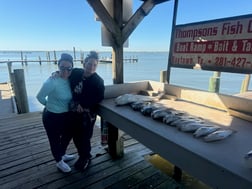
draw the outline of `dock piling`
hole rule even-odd
[[[54,49],[54,64],[56,65],[57,64],[57,60],[56,51]]]
[[[217,92],[219,92],[220,84],[220,78],[221,72],[219,72],[215,71],[209,81],[209,87],[208,91],[213,92],[219,93]]]
[[[24,74],[24,70],[22,69],[15,69],[14,72],[14,81],[13,85],[14,87],[14,91],[17,108],[18,113],[20,114],[24,113],[28,113],[29,112],[28,99],[26,89]]]
[[[246,75],[243,81],[242,80],[241,90],[240,88],[240,93],[243,93],[248,91],[250,80],[251,77],[250,74],[246,74]]]

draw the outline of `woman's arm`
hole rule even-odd
[[[54,87],[53,82],[52,80],[54,79],[50,78],[46,80],[42,86],[36,97],[39,102],[43,105],[45,106],[47,102],[47,98],[50,93],[53,89]]]

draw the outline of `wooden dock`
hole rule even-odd
[[[16,111],[14,105],[14,97],[13,97],[11,88],[10,83],[4,82],[6,83],[0,83],[0,118],[3,117],[9,116],[15,113]]]
[[[72,188],[76,189],[80,188],[101,189],[150,189],[206,189],[205,185],[183,172],[183,181],[179,183],[172,179],[173,169],[173,165],[168,162],[137,141],[127,134],[123,134],[124,148],[124,156],[119,159],[112,159],[107,150],[107,146],[101,145],[101,135],[98,121],[94,129],[94,134],[92,140],[92,160],[89,168],[84,172],[76,171],[73,165],[75,160],[68,163],[72,168],[72,172],[68,174],[64,174],[58,171],[51,153],[46,133],[42,124],[41,116],[41,112],[37,112],[21,114],[16,114],[14,110],[11,89],[9,83],[0,83],[0,90],[1,97],[0,102],[0,180],[0,188],[7,189],[17,188],[19,189],[42,188]],[[71,142],[67,152],[71,154],[77,154],[74,144]]]
[[[92,160],[89,168],[84,172],[76,171],[73,166],[74,160],[69,164],[73,168],[71,174],[64,174],[58,171],[50,151],[47,137],[41,121],[41,112],[28,113],[5,117],[0,119],[0,182],[0,188],[6,189],[15,188],[22,188],[26,189],[33,188],[91,188],[96,189],[113,188],[117,189],[140,188],[180,188],[179,185],[166,174],[155,168],[146,158],[153,152],[127,135],[124,136],[124,143],[125,149],[123,158],[115,160],[110,157],[106,150],[106,146],[100,145],[100,130],[98,126],[95,127],[94,134],[92,141]],[[71,142],[67,153],[76,153],[75,146]]]

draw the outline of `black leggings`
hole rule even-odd
[[[68,121],[69,119],[69,114],[68,112],[64,113],[54,113],[50,112],[45,108],[43,112],[42,119],[49,141],[52,154],[56,162],[57,162],[61,161],[62,157],[65,153],[68,145],[70,142],[72,138],[72,134],[71,127]]]
[[[80,114],[73,112],[69,113],[71,114],[72,125],[74,125],[73,137],[73,141],[77,149],[79,155],[81,159],[91,158],[91,139],[93,134],[93,130],[96,119],[96,114],[94,113],[87,113],[85,112]]]

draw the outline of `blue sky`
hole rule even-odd
[[[103,47],[101,44],[101,22],[95,21],[93,10],[86,0],[0,0],[0,50],[72,50],[74,46],[76,50],[89,51],[89,50],[110,51],[112,47]],[[131,35],[129,39],[129,47],[124,51],[169,51],[169,46],[174,0],[157,5],[143,21],[138,26]],[[252,14],[252,0],[247,0],[180,0],[177,18],[177,24],[181,24],[233,16],[248,14]],[[139,7],[142,1],[138,0],[133,0],[133,13]]]

